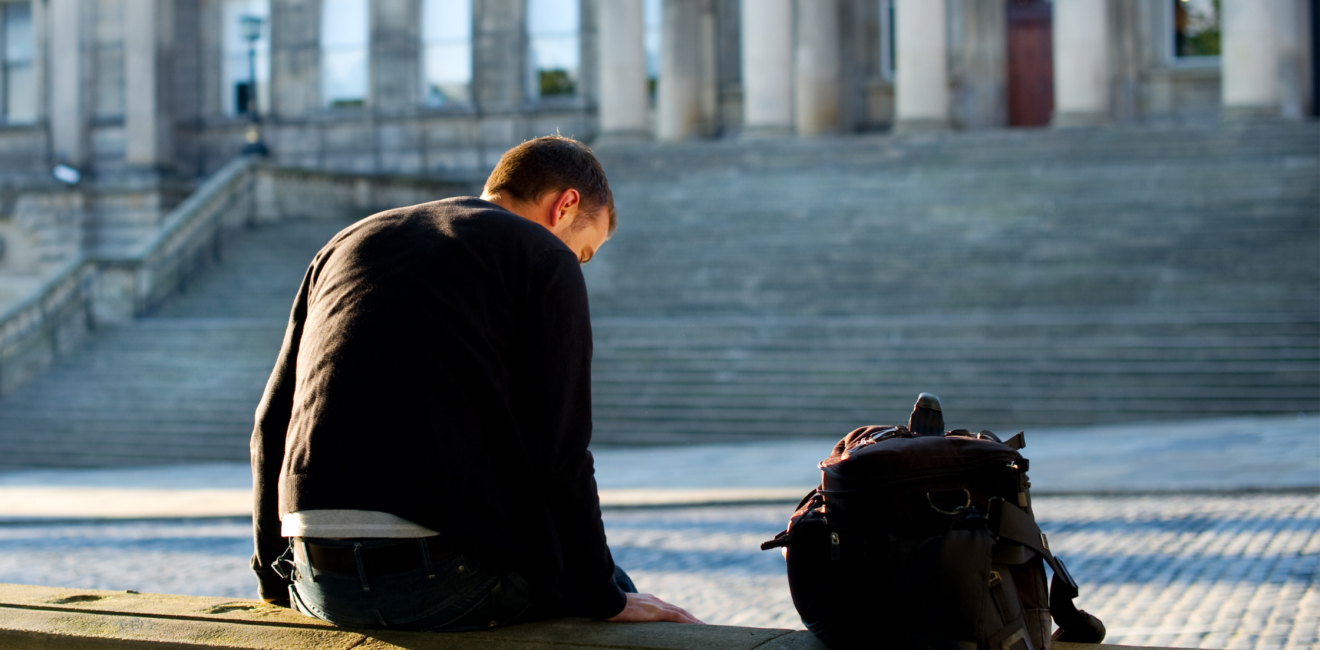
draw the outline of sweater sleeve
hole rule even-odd
[[[254,508],[253,515],[255,552],[249,564],[257,576],[259,593],[262,598],[282,601],[287,599],[289,581],[274,572],[274,563],[287,548],[288,542],[282,537],[279,507],[279,480],[284,457],[286,435],[292,413],[298,350],[307,313],[307,303],[314,264],[307,270],[291,311],[282,346],[255,415],[255,424],[250,443],[251,461],[253,476]]]
[[[606,542],[592,460],[588,447],[591,437],[591,377],[592,337],[586,289],[578,260],[567,249],[547,251],[538,261],[531,282],[527,325],[530,368],[534,376],[531,388],[524,396],[531,399],[531,429],[525,433],[527,447],[533,458],[543,459],[545,494],[560,542],[562,565],[559,592],[569,606],[571,614],[608,619],[623,610],[627,598],[614,580],[614,564]]]

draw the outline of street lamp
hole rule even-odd
[[[268,150],[261,137],[260,122],[257,99],[256,61],[256,43],[260,38],[264,21],[260,16],[245,15],[240,18],[242,35],[249,45],[249,78],[246,109],[249,115],[250,122],[246,134],[247,143],[241,153],[265,156],[268,155]]]

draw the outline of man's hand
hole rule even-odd
[[[650,594],[626,593],[627,601],[625,608],[618,614],[606,620],[613,622],[644,622],[663,621],[704,625],[704,623],[683,609],[665,602]]]

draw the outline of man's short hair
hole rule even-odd
[[[580,196],[579,210],[593,217],[604,209],[607,215],[609,236],[616,230],[616,214],[611,190],[602,167],[588,146],[573,139],[555,135],[531,139],[505,152],[485,183],[483,194],[509,197],[521,202],[537,202],[547,193],[576,188]],[[574,230],[584,227],[589,221],[584,219],[576,221],[573,226]]]

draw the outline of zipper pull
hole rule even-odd
[[[830,552],[832,561],[836,561],[840,560],[841,553],[840,548],[840,539],[837,532],[831,532],[830,538],[831,548]]]

